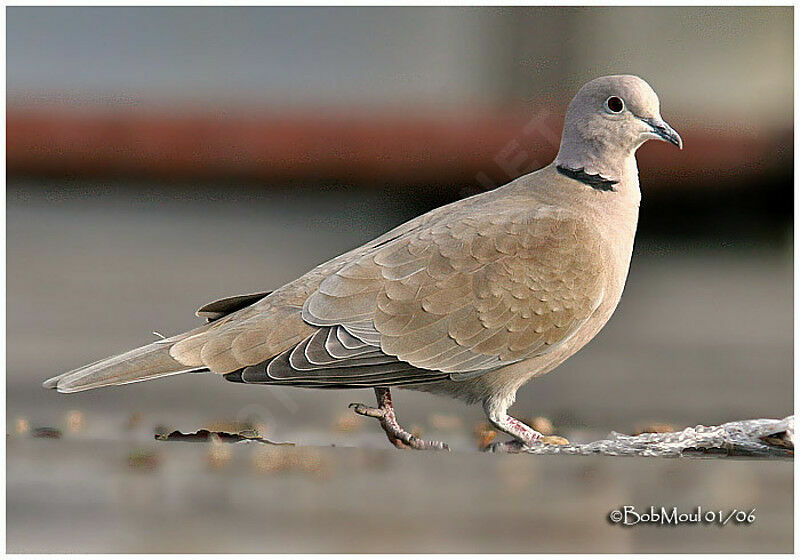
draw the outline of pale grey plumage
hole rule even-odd
[[[491,420],[500,425],[518,387],[531,378],[551,370],[587,343],[608,320],[621,296],[631,255],[640,199],[635,150],[648,139],[657,138],[680,144],[680,137],[660,118],[658,98],[646,82],[634,76],[612,76],[590,81],[570,103],[559,153],[553,164],[492,191],[439,208],[402,225],[371,242],[319,266],[297,280],[271,292],[228,298],[207,304],[197,312],[211,322],[195,330],[61,375],[44,383],[65,393],[191,371],[210,370],[234,381],[326,388],[394,386],[445,393],[471,401],[483,401]]]

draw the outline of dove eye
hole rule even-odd
[[[608,110],[613,113],[621,113],[624,108],[624,103],[622,99],[616,96],[610,96],[606,101],[605,105]]]

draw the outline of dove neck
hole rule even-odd
[[[613,146],[596,146],[582,139],[580,145],[570,142],[566,137],[562,142],[555,163],[558,168],[588,176],[597,177],[598,183],[603,182],[610,185],[626,183],[632,175],[637,177],[638,173],[634,152]]]
[[[584,187],[586,192],[599,192],[607,196],[600,196],[601,200],[622,210],[631,209],[638,209],[641,198],[641,192],[639,188],[638,171],[635,153],[631,152],[617,154],[614,160],[608,157],[608,152],[599,155],[595,152],[584,150],[580,153],[563,150],[563,143],[562,148],[554,162],[554,170],[561,175],[579,181]]]

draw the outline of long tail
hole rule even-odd
[[[76,369],[46,380],[43,384],[44,388],[55,389],[62,393],[71,393],[108,386],[125,384],[144,381],[167,376],[185,373],[197,373],[208,370],[201,367],[188,368],[170,356],[170,348],[186,335],[180,335],[168,339],[162,340],[129,351]]]

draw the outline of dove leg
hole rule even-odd
[[[507,414],[507,409],[513,401],[509,402],[505,400],[486,399],[484,402],[484,409],[489,420],[492,425],[499,430],[513,437],[514,440],[507,442],[500,442],[492,444],[487,450],[492,452],[503,451],[513,452],[520,451],[523,447],[532,445],[542,440],[543,435],[529,426],[515,418]]]
[[[422,440],[407,431],[398,423],[393,405],[389,388],[381,387],[376,387],[375,391],[378,403],[378,407],[369,407],[361,403],[352,403],[348,405],[359,415],[377,418],[391,443],[399,448],[410,448],[419,450],[432,449],[442,449],[449,450],[448,445],[442,442]]]

